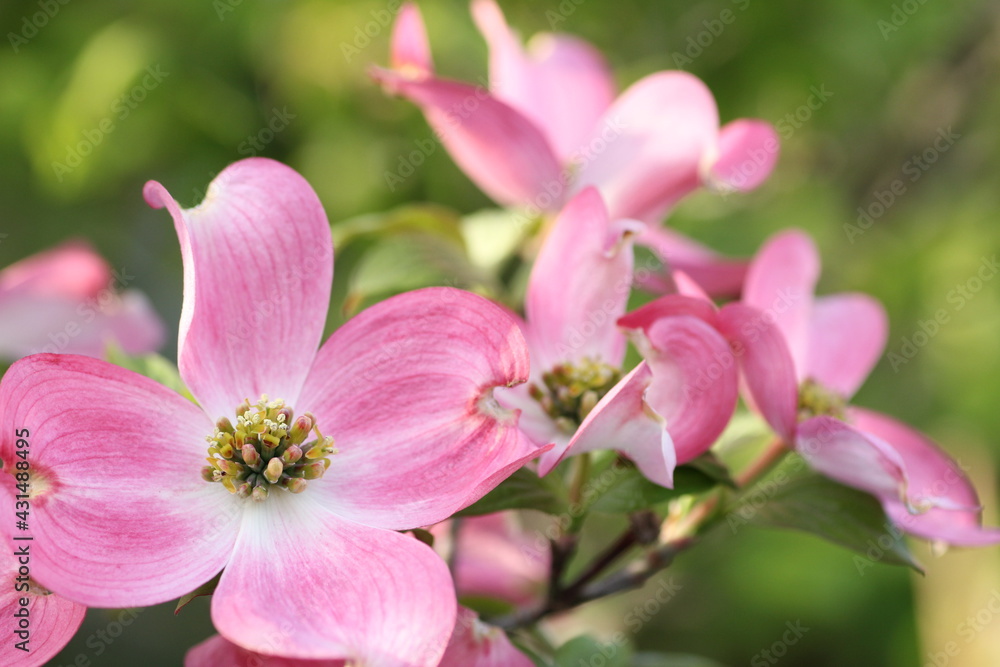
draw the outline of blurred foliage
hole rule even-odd
[[[385,62],[391,14],[384,1],[96,0],[86,3],[9,1],[0,4],[4,39],[0,67],[0,265],[68,238],[87,237],[115,265],[127,266],[167,321],[177,321],[181,296],[180,256],[169,217],[144,205],[140,192],[146,179],[161,180],[186,207],[199,202],[211,177],[233,161],[256,153],[290,163],[314,185],[345,248],[339,248],[330,326],[397,287],[386,273],[401,273],[413,284],[435,282],[491,292],[504,253],[491,253],[498,214],[486,213],[454,223],[446,235],[430,233],[419,209],[381,221],[365,217],[423,201],[452,210],[455,219],[492,206],[440,149],[416,108],[385,96],[366,76],[368,64]],[[586,38],[607,54],[622,87],[648,73],[681,65],[706,80],[718,99],[722,120],[754,115],[779,124],[783,154],[771,181],[752,195],[721,197],[702,192],[685,201],[670,224],[727,252],[748,256],[768,234],[786,226],[801,226],[817,238],[826,264],[820,291],[865,290],[885,302],[892,322],[888,353],[915,345],[915,356],[897,364],[884,357],[857,402],[889,412],[938,437],[953,452],[986,450],[1000,459],[1000,412],[995,407],[1000,367],[1000,281],[969,282],[1000,248],[996,219],[1000,204],[1000,5],[990,0],[933,3],[856,0],[763,3],[756,0],[596,2],[592,0],[504,0],[509,22],[527,35],[555,26]],[[726,664],[745,664],[780,636],[786,622],[801,619],[811,630],[782,660],[786,665],[915,664],[924,653],[916,633],[910,576],[903,568],[875,567],[859,576],[849,554],[807,536],[750,528],[714,537],[674,567],[684,590],[637,631],[639,649],[707,655]],[[119,639],[95,639],[121,612],[91,611],[79,636],[53,664],[70,664],[79,653],[95,664],[177,665],[185,649],[210,633],[204,597],[172,619],[166,606],[140,614]],[[479,80],[485,75],[485,49],[462,0],[422,2],[440,72],[460,79]],[[582,624],[613,633],[643,597],[643,592],[582,612]],[[374,241],[379,224],[411,235],[389,244]],[[940,131],[959,135],[944,151],[933,147]],[[930,334],[928,322],[942,309],[950,319]],[[408,248],[440,261],[409,264]],[[474,261],[456,264],[465,244]],[[516,288],[524,273],[504,276]]]

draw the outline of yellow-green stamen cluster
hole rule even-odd
[[[293,410],[284,405],[283,400],[270,401],[264,396],[253,406],[247,400],[237,409],[235,426],[226,416],[218,421],[215,433],[207,438],[210,443],[207,461],[211,464],[202,469],[202,477],[208,481],[221,483],[232,493],[259,501],[267,498],[272,487],[281,487],[293,493],[300,493],[306,488],[307,480],[320,478],[331,463],[328,456],[337,453],[332,437],[323,436],[316,425],[314,416],[308,412],[294,420]],[[306,442],[312,431],[316,437]]]
[[[540,403],[543,409],[555,422],[561,430],[569,434],[574,433],[581,423],[600,400],[622,378],[619,370],[601,361],[586,358],[577,364],[559,364],[542,376],[543,386],[532,384],[529,389],[531,396]]]
[[[801,385],[799,391],[798,416],[800,421],[817,416],[828,416],[844,420],[847,403],[843,396],[824,387],[812,379],[805,379]]]

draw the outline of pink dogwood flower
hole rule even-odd
[[[481,516],[461,518],[456,535],[452,535],[453,524],[449,521],[433,527],[431,531],[435,538],[435,549],[446,558],[452,554],[455,585],[459,596],[488,597],[506,601],[516,605],[526,605],[537,601],[544,592],[550,565],[550,554],[547,541],[539,547],[535,536],[524,531],[511,513],[495,513]]]
[[[398,531],[438,523],[483,495],[540,450],[517,429],[517,415],[498,405],[492,391],[527,380],[529,354],[517,324],[503,309],[478,296],[450,288],[431,288],[391,298],[355,316],[319,347],[330,296],[333,256],[329,223],[315,192],[296,171],[268,159],[248,159],[229,166],[213,181],[202,204],[183,210],[160,184],[150,181],[143,192],[150,206],[167,208],[174,219],[184,262],[184,294],[178,350],[179,370],[197,405],[152,380],[98,360],[72,355],[37,354],[15,363],[0,383],[0,455],[6,467],[13,461],[15,428],[30,429],[32,574],[41,585],[74,601],[97,607],[145,606],[173,599],[223,573],[211,601],[213,622],[223,637],[251,651],[297,658],[352,660],[379,667],[436,665],[455,623],[456,603],[452,579],[443,561],[426,544]]]
[[[570,35],[542,33],[533,37],[525,51],[494,0],[472,0],[472,15],[489,47],[490,90],[436,76],[423,22],[415,5],[408,3],[401,8],[393,33],[390,70],[375,68],[372,74],[388,92],[404,96],[422,108],[429,124],[458,165],[484,192],[501,205],[534,207],[537,211],[557,212],[571,197],[589,185],[599,188],[612,217],[657,222],[683,197],[703,185],[722,190],[752,190],[767,178],[776,162],[779,146],[773,127],[761,120],[739,119],[720,128],[715,98],[700,79],[683,71],[661,71],[641,79],[615,99],[613,79],[603,56],[591,45]],[[656,250],[673,267],[685,270],[711,291],[737,292],[746,264],[724,259],[702,245],[657,225],[649,228],[640,241]]]
[[[30,576],[32,545],[31,540],[13,541],[11,549],[6,542],[0,557],[0,611],[3,619],[3,642],[0,646],[0,664],[34,667],[43,665],[66,645],[81,626],[87,607],[56,595],[38,585]],[[14,516],[15,507],[13,501],[5,505],[6,516]]]
[[[662,486],[671,486],[674,466],[693,459],[707,450],[726,425],[735,408],[737,385],[735,370],[728,369],[716,392],[688,392],[685,387],[717,356],[728,352],[728,342],[704,321],[688,316],[664,318],[651,327],[640,346],[645,359],[627,374],[622,367],[628,342],[615,323],[626,309],[632,281],[633,265],[631,237],[644,226],[636,221],[612,221],[597,189],[587,188],[571,200],[557,218],[540,251],[529,280],[523,324],[532,359],[530,383],[497,393],[502,404],[521,410],[521,428],[537,443],[555,442],[555,447],[541,456],[539,474],[548,474],[564,457],[600,449],[615,449],[630,457],[646,477]]]
[[[435,663],[438,667],[532,667],[533,663],[522,653],[515,648],[502,630],[487,625],[478,620],[478,616],[470,610],[460,606],[457,616],[456,625],[439,662]],[[341,660],[307,660],[255,653],[230,642],[220,635],[215,635],[189,650],[185,658],[185,667],[278,667],[350,667]]]
[[[139,354],[153,351],[161,345],[164,337],[163,325],[144,296],[135,289],[117,293],[129,277],[116,272],[88,246],[81,242],[69,242],[15,263],[0,271],[0,358],[11,360],[40,351],[75,353],[100,357],[109,343],[118,343],[128,354]]]
[[[892,522],[911,534],[952,544],[973,546],[1000,542],[1000,529],[981,527],[981,508],[974,489],[959,465],[921,433],[883,414],[847,405],[883,353],[889,329],[882,304],[865,294],[847,293],[813,297],[820,270],[820,258],[812,239],[801,231],[783,231],[764,244],[749,267],[742,300],[780,328],[787,346],[769,350],[770,383],[751,388],[751,399],[779,435],[820,472],[840,482],[876,495]]]

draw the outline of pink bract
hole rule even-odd
[[[229,166],[214,180],[202,205],[182,210],[159,183],[147,183],[144,196],[153,207],[166,207],[174,217],[184,260],[184,296],[178,354],[180,373],[199,405],[148,379],[102,361],[71,355],[34,355],[14,364],[0,385],[0,459],[12,462],[14,428],[30,428],[34,495],[32,508],[33,574],[49,590],[86,605],[111,607],[151,605],[181,596],[225,570],[212,599],[212,619],[223,637],[251,651],[294,658],[359,660],[374,665],[436,666],[454,625],[457,604],[448,568],[430,548],[401,531],[439,522],[483,495],[539,451],[517,428],[518,417],[493,400],[492,389],[521,383],[528,378],[528,352],[516,322],[505,311],[478,296],[448,288],[432,288],[397,296],[362,312],[333,334],[317,352],[328,306],[333,263],[329,224],[315,193],[296,171],[270,160],[248,159]],[[269,494],[264,470],[249,477],[265,488],[260,503],[202,478],[209,437],[221,438],[220,417],[230,417],[242,402],[259,403],[276,416],[281,404],[295,411],[291,429],[278,428],[287,415],[247,422],[266,434],[295,432],[300,418],[324,432],[303,462],[322,456],[298,482],[277,470]],[[210,478],[225,481],[229,468],[216,466]]]
[[[613,218],[632,218],[656,224],[686,195],[703,186],[729,191],[754,189],[768,177],[776,162],[780,144],[771,125],[760,120],[739,119],[720,128],[717,108],[711,92],[697,77],[682,71],[659,71],[636,82],[615,99],[611,71],[599,52],[584,41],[568,35],[544,33],[532,37],[526,51],[493,0],[473,0],[472,14],[489,47],[490,90],[437,77],[433,69],[425,28],[416,5],[405,4],[394,27],[390,69],[373,68],[372,75],[388,92],[406,97],[422,109],[429,124],[459,166],[486,193],[501,205],[530,207],[554,213],[587,186],[598,188]],[[674,232],[664,234],[654,227],[639,241],[651,247],[674,268],[685,270],[712,292],[737,292],[746,265],[722,258],[703,246]]]
[[[83,354],[99,358],[110,343],[118,344],[128,354],[140,354],[154,351],[161,345],[164,337],[163,325],[143,294],[135,290],[125,289],[131,277],[124,271],[115,271],[87,245],[81,242],[69,242],[24,259],[0,271],[0,358],[13,359],[41,351]]]
[[[848,406],[848,401],[860,387],[884,351],[888,333],[887,317],[881,304],[867,295],[851,293],[814,297],[814,289],[820,273],[820,256],[810,236],[794,229],[775,235],[762,246],[748,269],[742,300],[764,320],[775,323],[782,333],[786,350],[773,348],[765,352],[765,367],[783,363],[790,357],[793,361],[794,373],[772,374],[764,387],[765,368],[758,369],[756,388],[748,375],[749,401],[762,413],[777,433],[822,474],[875,495],[894,522],[909,533],[953,544],[973,546],[1000,542],[1000,529],[981,527],[981,509],[972,485],[956,462],[920,433],[882,414]]]

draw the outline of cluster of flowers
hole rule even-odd
[[[888,329],[882,306],[864,294],[813,295],[820,268],[817,250],[804,232],[788,231],[769,239],[749,263],[727,259],[659,225],[680,198],[702,186],[728,191],[753,189],[767,177],[777,157],[777,141],[769,124],[741,119],[720,128],[714,99],[701,81],[683,72],[653,73],[614,99],[608,68],[594,48],[570,36],[540,35],[525,52],[492,0],[474,0],[473,14],[490,47],[490,91],[436,77],[422,22],[414,5],[403,6],[393,35],[392,68],[372,70],[382,86],[417,103],[456,162],[491,198],[547,221],[527,289],[522,318],[480,296],[452,288],[428,288],[390,298],[355,316],[321,345],[334,269],[329,221],[310,185],[291,168],[257,157],[232,164],[213,181],[202,205],[183,210],[160,183],[148,182],[144,198],[173,217],[185,265],[178,356],[179,374],[196,402],[144,376],[95,358],[109,333],[131,353],[156,349],[162,329],[139,296],[116,296],[57,349],[29,355],[12,364],[0,385],[3,516],[31,507],[22,530],[0,521],[6,539],[4,581],[17,578],[19,563],[7,554],[30,543],[30,578],[0,591],[5,625],[18,605],[28,607],[33,621],[28,655],[6,640],[0,651],[4,664],[41,664],[63,647],[81,623],[85,607],[137,607],[174,600],[218,577],[210,604],[217,636],[190,650],[187,665],[532,665],[503,633],[456,604],[456,591],[531,601],[548,564],[524,560],[503,518],[468,519],[457,536],[439,526],[527,464],[545,477],[564,460],[598,450],[617,450],[651,482],[672,488],[675,468],[708,452],[728,424],[740,397],[770,425],[783,447],[798,452],[817,472],[877,497],[891,521],[912,535],[956,545],[1000,543],[1000,530],[981,527],[977,496],[958,465],[924,436],[886,416],[847,404],[883,352]],[[109,269],[83,246],[70,245],[0,273],[0,324],[35,319],[41,331],[82,316],[76,305],[108,288]],[[2,332],[2,352],[16,358],[62,340],[40,341],[25,327]],[[462,555],[454,568],[409,531],[438,524],[434,532]],[[633,245],[651,247],[666,268],[635,270]],[[634,284],[664,295],[627,313]],[[628,340],[642,356],[633,368],[625,363]],[[709,295],[740,297],[717,306]]]

